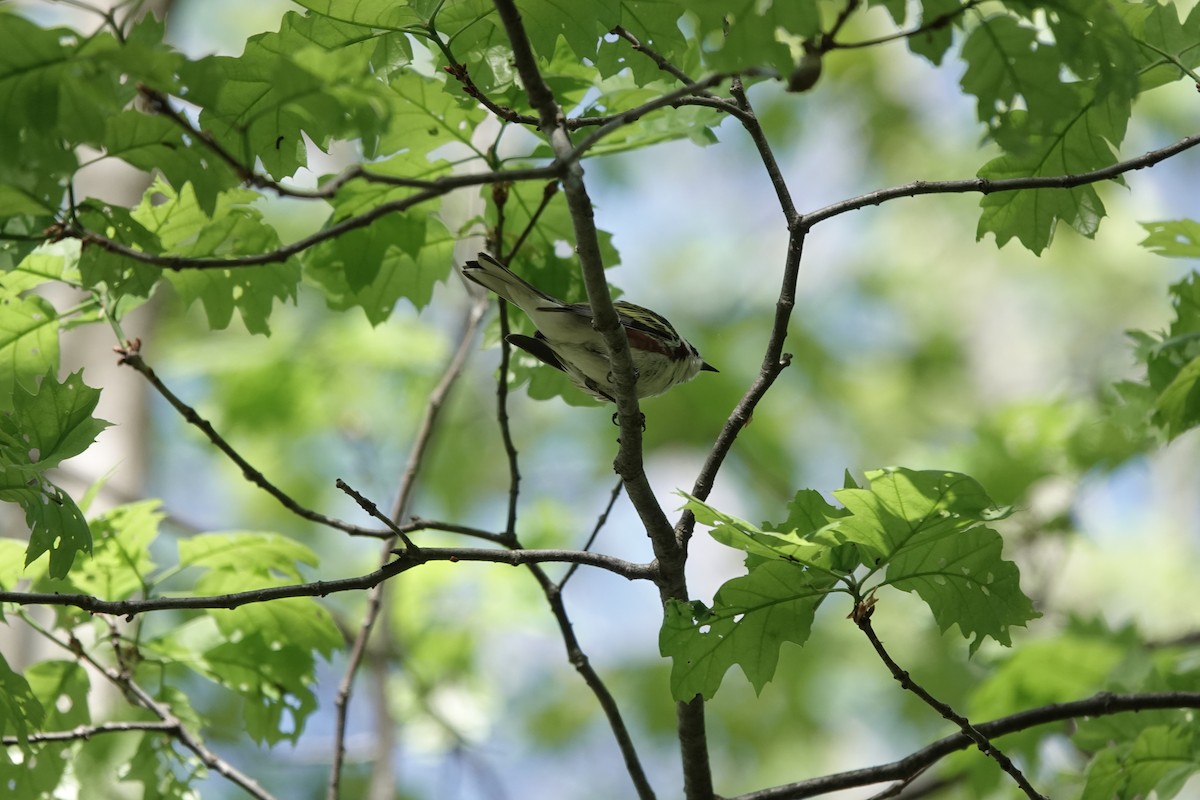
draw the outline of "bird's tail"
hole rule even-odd
[[[464,276],[521,308],[528,314],[539,308],[562,306],[561,302],[542,292],[518,276],[489,254],[480,251],[477,261],[468,261],[463,268]]]

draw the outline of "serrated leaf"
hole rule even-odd
[[[24,510],[30,537],[25,559],[26,567],[46,552],[50,552],[48,574],[53,578],[63,578],[69,572],[77,552],[91,553],[92,539],[88,524],[72,498],[61,489],[40,475],[31,475],[25,470],[9,468],[0,470],[0,501],[19,503]]]
[[[106,299],[106,311],[118,319],[148,298],[162,276],[162,268],[115,253],[95,244],[83,249],[79,261],[80,278],[85,286],[99,290]],[[120,244],[145,253],[158,254],[164,250],[161,241],[136,220],[130,210],[89,200],[81,204],[76,213],[77,218],[84,227]]]
[[[3,294],[14,296],[24,293],[35,287],[51,281],[56,281],[78,285],[80,278],[78,267],[81,247],[77,240],[63,240],[63,241],[41,244],[23,258],[15,268],[3,273]]]
[[[37,378],[51,372],[56,374],[59,366],[58,314],[48,301],[37,295],[19,297],[3,292],[0,296],[0,409],[11,407],[13,393],[18,386],[30,391],[36,391]]]
[[[283,17],[279,31],[252,36],[239,57],[213,56],[185,63],[179,72],[187,89],[186,100],[201,106],[200,124],[240,163],[249,167],[258,162],[277,180],[292,175],[307,162],[305,137],[325,149],[336,136],[359,137],[370,143],[376,139],[387,120],[386,85],[375,76],[358,48],[344,46],[353,41],[332,31],[338,26],[324,17],[304,17],[291,11]],[[363,32],[354,26],[340,26],[361,40]]]
[[[931,26],[920,34],[907,37],[909,50],[915,54],[923,56],[935,65],[940,65],[945,54],[949,49],[953,40],[953,25],[955,12],[961,14],[963,7],[958,0],[922,0],[921,26]],[[942,24],[934,26],[936,20],[943,20]]]
[[[415,242],[407,233],[412,229],[405,223],[382,222],[384,230],[396,229],[399,243],[395,245],[390,237],[380,235],[376,226],[360,235],[341,237],[313,251],[307,266],[307,274],[324,289],[329,307],[337,309],[361,307],[372,325],[378,325],[387,320],[398,301],[406,299],[419,309],[427,305],[432,296],[434,285],[449,274],[452,262],[454,239],[437,219],[427,216],[425,232],[415,255],[402,248]],[[368,260],[363,258],[361,247],[368,247],[374,256]]]
[[[1036,28],[1023,25],[1011,16],[1000,15],[991,17],[973,30],[964,43],[961,55],[967,66],[960,83],[963,91],[977,98],[977,114],[979,121],[991,125],[998,124],[1005,113],[1011,109],[1020,97],[1037,123],[1037,131],[1052,130],[1055,121],[1066,117],[1080,108],[1078,89],[1058,80],[1062,66],[1060,55],[1055,45],[1039,41]]]
[[[190,185],[194,192],[200,209],[210,215],[214,213],[218,194],[239,184],[242,179],[224,163],[200,156],[185,137],[181,128],[167,117],[150,115],[134,110],[125,110],[107,119],[105,127],[104,146],[106,154],[147,172],[161,172],[167,183],[176,187]]]
[[[276,647],[269,645],[259,633],[253,633],[234,642],[222,643],[202,654],[210,676],[237,693],[243,700],[242,717],[247,734],[257,742],[274,743],[285,740],[296,742],[303,732],[306,720],[317,707],[316,697],[309,687],[314,681],[314,662],[311,652],[291,645]]]
[[[831,526],[836,533],[863,549],[863,563],[888,570],[885,584],[906,591],[915,591],[930,607],[943,632],[956,624],[966,638],[974,637],[969,650],[973,653],[987,636],[1005,645],[1011,644],[1008,629],[1040,616],[1020,589],[1017,565],[1001,558],[1002,541],[997,533],[981,523],[1003,516],[977,482],[967,476],[948,472],[895,469],[868,473],[869,489],[841,489],[834,494],[852,514]]]
[[[43,707],[25,677],[11,669],[4,657],[0,653],[0,734],[16,736],[20,747],[25,753],[29,752],[28,736],[30,727],[39,728],[43,723],[45,712]]]
[[[50,730],[65,730],[90,723],[91,717],[88,705],[90,682],[86,671],[81,664],[71,661],[52,660],[39,662],[30,667],[25,673],[31,689],[46,712],[41,725]]]
[[[13,396],[13,409],[0,415],[0,465],[40,472],[56,466],[65,460],[84,452],[110,423],[91,416],[99,400],[100,391],[84,384],[81,370],[68,376],[63,382],[59,383],[52,372],[42,376],[39,387],[33,393],[18,385]]]
[[[1181,726],[1156,726],[1143,730],[1131,744],[1118,744],[1103,751],[1094,758],[1087,771],[1087,781],[1080,800],[1134,800],[1152,795],[1167,800],[1177,795],[1187,780],[1200,769],[1200,750],[1193,725],[1186,724]]]
[[[1179,8],[1176,4],[1136,3],[1123,3],[1113,6],[1116,13],[1121,15],[1130,32],[1129,41],[1139,46],[1135,52],[1140,58],[1135,73],[1142,91],[1187,78],[1180,68],[1180,64],[1193,70],[1200,65],[1200,53],[1194,45],[1200,35],[1200,14],[1194,6],[1182,23],[1179,17]]]
[[[1163,427],[1172,440],[1200,423],[1200,356],[1191,360],[1177,372],[1174,378],[1162,391],[1155,402],[1155,419]]]
[[[1154,253],[1161,256],[1187,258],[1200,258],[1200,222],[1188,219],[1140,223],[1148,234],[1139,244]]]
[[[87,594],[109,600],[126,599],[146,592],[149,576],[156,566],[149,551],[158,534],[158,525],[165,516],[160,510],[160,501],[152,500],[117,507],[90,521],[89,526],[94,539],[92,558],[75,568],[60,586],[46,586],[47,590]]]
[[[812,573],[800,566],[786,561],[771,561],[762,564],[745,576],[726,582],[715,595],[713,608],[699,615],[693,605],[676,601],[669,602],[660,636],[660,653],[672,659],[671,688],[675,700],[686,701],[697,695],[711,699],[731,665],[738,664],[758,693],[773,676],[777,665],[780,645],[788,641],[802,645],[807,641],[817,606],[828,595],[828,581],[814,583]]]
[[[1086,103],[1084,110],[1065,122],[1063,127],[1045,136],[1026,130],[1029,117],[1022,112],[1010,112],[1007,137],[1019,138],[1024,130],[1023,152],[1005,155],[988,162],[978,173],[980,177],[994,180],[1024,177],[1050,177],[1082,173],[1113,165],[1117,160],[1114,150],[1123,140],[1130,113],[1129,98],[1112,94]],[[1106,210],[1092,184],[1071,188],[1049,188],[999,192],[984,196],[980,203],[982,211],[977,230],[978,240],[990,232],[996,237],[997,245],[1002,246],[1016,236],[1027,249],[1038,255],[1050,244],[1058,221],[1064,221],[1085,237],[1093,237]]]
[[[91,720],[88,704],[90,683],[86,672],[81,664],[69,661],[45,661],[32,665],[26,672],[30,687],[45,710],[43,729],[52,731],[69,730],[89,724]],[[35,774],[26,776],[24,785],[19,781],[17,794],[25,796],[48,796],[41,793],[35,795],[27,792],[35,787],[52,788],[59,787],[79,747],[76,741],[40,743],[28,763]]]
[[[745,521],[724,513],[683,492],[678,493],[688,500],[684,507],[695,515],[697,521],[711,528],[710,535],[717,541],[729,547],[745,551],[749,555],[762,559],[786,561],[820,570],[829,574],[833,569],[831,562],[832,550],[836,543],[809,540],[808,536],[815,532],[817,528],[803,530],[791,529],[784,525],[780,531],[764,531]],[[805,519],[805,527],[810,520]]]
[[[525,0],[522,4],[521,11],[527,34],[535,53],[548,61],[553,58],[557,44],[557,39],[561,36],[579,59],[593,59],[596,55],[598,43],[621,20],[620,0],[596,0],[588,4],[587,14],[580,14],[576,5],[555,0]]]
[[[277,232],[263,221],[261,213],[250,206],[260,196],[247,190],[234,190],[220,194],[213,217],[206,215],[196,202],[195,191],[188,185],[178,192],[160,180],[148,190],[141,204],[132,214],[133,219],[158,238],[168,253],[190,258],[260,254],[279,248],[280,242]],[[213,329],[222,329],[230,323],[234,310],[238,311],[250,333],[269,334],[268,320],[275,301],[295,300],[300,274],[298,263],[290,259],[282,263],[248,267],[195,269],[168,272],[166,277],[179,292],[185,305],[200,300]]]
[[[227,571],[248,576],[248,581],[257,576],[267,576],[274,573],[299,582],[302,578],[298,565],[317,566],[318,559],[311,549],[293,539],[274,533],[239,532],[235,533],[215,533],[195,535],[178,541],[180,567],[199,567],[212,571]]]
[[[1138,342],[1137,357],[1147,365],[1146,383],[1132,387],[1140,389],[1152,405],[1152,418],[1164,430],[1169,438],[1174,438],[1200,424],[1200,301],[1200,281],[1194,272],[1169,288],[1175,315],[1166,333],[1148,334],[1134,331],[1130,335]]]
[[[752,67],[770,66],[782,74],[788,74],[794,66],[796,54],[785,38],[796,40],[810,39],[819,32],[820,16],[817,4],[782,0],[767,2],[744,1],[733,3],[704,0],[686,4],[685,8],[696,16],[699,26],[695,36],[702,41],[706,60],[713,69],[736,70]]]
[[[369,28],[398,29],[428,24],[430,15],[422,12],[417,3],[398,4],[389,0],[297,0],[297,4],[317,15],[323,16],[334,22],[343,22]]]

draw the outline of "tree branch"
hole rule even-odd
[[[773,187],[785,221],[790,231],[788,246],[773,324],[758,375],[727,419],[693,484],[692,495],[701,500],[706,499],[711,491],[717,475],[737,437],[753,415],[754,410],[778,377],[790,364],[791,356],[782,352],[795,302],[800,267],[807,231],[794,225],[798,215],[789,189],[772,149],[739,81],[735,81],[732,93],[743,115],[740,119],[753,142]],[[694,530],[694,518],[690,511],[683,514],[676,527],[677,535],[685,544]]]
[[[331,594],[369,589],[405,571],[424,564],[439,562],[481,562],[519,566],[540,563],[579,563],[604,569],[629,580],[653,580],[655,576],[654,564],[638,564],[600,553],[575,550],[540,549],[516,550],[422,547],[415,553],[401,551],[396,559],[374,571],[355,577],[269,587],[221,595],[160,597],[138,600],[103,600],[90,595],[78,594],[0,591],[0,602],[21,605],[69,606],[93,613],[131,618],[141,614],[162,610],[232,609],[245,605],[293,597],[324,597]]]
[[[458,344],[441,378],[430,394],[403,472],[390,519],[392,529],[407,511],[421,467],[428,451],[443,408],[452,388],[460,376],[471,351],[486,308],[486,300],[477,297],[466,311]],[[351,647],[345,671],[335,698],[336,715],[334,749],[327,794],[329,800],[336,800],[340,792],[340,781],[345,755],[345,743],[350,701],[357,672],[362,662],[372,630],[382,611],[386,582],[380,581],[370,588],[363,620]],[[379,753],[375,763],[385,772],[384,779],[372,776],[372,797],[384,787],[390,794],[392,781],[390,774],[390,753]],[[388,567],[394,541],[404,535],[399,533],[385,542],[380,555],[381,569]],[[407,549],[397,554],[403,562],[410,557],[421,558],[421,552],[414,549],[410,541],[404,538]]]
[[[854,621],[867,637],[878,655],[901,686],[915,695],[946,719],[958,725],[964,735],[986,755],[994,760],[1017,784],[1030,800],[1048,800],[1030,784],[1026,777],[1007,755],[965,717],[959,714],[950,706],[936,699],[893,660],[876,634],[870,621],[872,608],[870,601],[857,605],[853,615]]]
[[[1178,692],[1115,694],[1105,692],[1082,700],[1043,706],[974,725],[975,729],[985,736],[994,738],[1051,723],[1082,717],[1094,717],[1156,709],[1200,709],[1200,692]],[[872,767],[848,771],[743,794],[727,800],[797,800],[888,781],[905,780],[929,767],[952,753],[967,749],[975,744],[965,733],[959,732],[943,738],[897,761]]]
[[[304,507],[272,483],[235,450],[215,429],[212,425],[170,390],[145,361],[140,353],[141,341],[136,340],[116,350],[120,357],[118,363],[131,367],[141,374],[151,385],[187,422],[200,430],[210,442],[239,468],[246,480],[274,497],[284,508],[303,519],[356,535],[377,536],[376,531],[348,523]]]
[[[158,701],[135,681],[125,666],[119,671],[103,665],[84,649],[71,633],[69,641],[63,641],[25,616],[26,621],[33,625],[41,634],[61,648],[69,652],[78,660],[85,662],[119,688],[127,696],[160,718],[165,732],[197,756],[201,763],[239,787],[256,800],[276,800],[260,784],[209,749],[199,737],[193,734],[173,712],[169,705]]]
[[[540,127],[558,161],[565,165],[561,180],[575,234],[576,246],[596,330],[602,337],[610,361],[621,432],[619,450],[614,467],[623,480],[629,496],[649,536],[658,562],[660,597],[687,598],[683,551],[676,546],[672,529],[649,484],[643,468],[641,417],[635,392],[635,375],[628,341],[615,311],[605,277],[591,202],[583,178],[583,169],[575,158],[563,112],[541,74],[516,5],[512,0],[494,0],[495,9],[512,47],[514,65],[533,108],[538,112]],[[706,748],[687,746],[704,740],[703,706],[697,701],[686,715],[681,714],[685,704],[679,704],[685,793],[689,800],[707,800],[712,797],[711,773]],[[649,787],[631,773],[641,797],[649,797]],[[633,755],[632,745],[621,744],[624,753]],[[547,588],[547,598],[554,596]]]
[[[139,262],[174,270],[236,268],[280,263],[321,243],[366,226],[391,213],[398,213],[460,188],[510,181],[555,179],[561,171],[561,165],[552,163],[546,166],[487,172],[450,175],[430,181],[410,181],[406,179],[382,180],[377,182],[401,185],[419,185],[424,187],[413,195],[387,202],[291,243],[267,252],[241,256],[192,257],[144,252],[73,224],[63,224],[55,235],[78,239],[85,245],[92,245]]]
[[[1109,166],[1088,172],[1057,176],[1019,177],[993,180],[981,178],[940,181],[917,181],[894,187],[879,190],[838,202],[798,217],[793,226],[807,230],[821,222],[844,213],[904,197],[933,194],[966,193],[990,194],[1008,191],[1051,188],[1070,188],[1117,178],[1125,173],[1150,167],[1200,144],[1200,133],[1182,139],[1173,144]]]

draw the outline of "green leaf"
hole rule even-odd
[[[535,52],[548,61],[554,57],[558,37],[562,37],[579,59],[592,59],[596,56],[598,43],[621,20],[620,0],[595,0],[588,4],[587,13],[581,14],[578,7],[571,3],[564,3],[557,0],[525,0],[520,7],[527,34]]]
[[[1136,3],[1115,4],[1116,13],[1121,14],[1130,32],[1129,41],[1139,46],[1136,51],[1140,56],[1137,71],[1141,91],[1147,90],[1186,78],[1179,65],[1195,70],[1200,64],[1200,53],[1194,45],[1200,35],[1200,12],[1193,6],[1186,19],[1181,23],[1179,16],[1180,9],[1176,4]]]
[[[777,665],[780,645],[788,641],[802,645],[807,641],[817,606],[828,595],[828,580],[814,579],[811,572],[799,565],[783,561],[764,562],[747,575],[727,582],[717,591],[712,609],[698,610],[696,605],[673,601],[668,603],[660,638],[660,653],[672,659],[671,690],[675,700],[686,701],[697,695],[712,699],[729,667],[738,664],[758,693],[773,676]]]
[[[78,267],[81,247],[77,240],[63,240],[63,241],[41,244],[21,260],[15,268],[3,274],[3,295],[17,296],[47,282],[56,281],[72,284],[79,284],[80,278]]]
[[[1163,426],[1169,438],[1173,439],[1200,423],[1200,356],[1189,361],[1159,395],[1155,403],[1155,417],[1157,422]]]
[[[94,538],[93,557],[74,569],[61,586],[47,587],[51,591],[75,592],[112,600],[121,600],[146,593],[149,575],[156,567],[149,551],[158,534],[158,526],[164,517],[157,499],[124,505],[111,510],[90,521],[89,526]]]
[[[19,156],[22,131],[38,131],[41,135],[60,136],[73,144],[96,143],[106,116],[115,112],[133,97],[134,87],[120,85],[118,76],[107,70],[107,57],[119,46],[111,34],[103,31],[89,37],[67,29],[44,29],[16,15],[3,14],[4,24],[0,28],[0,107],[21,113],[6,113],[0,121],[0,142],[9,156]]]
[[[343,46],[356,37],[362,41],[363,30],[322,17],[303,17],[293,12],[283,16],[279,31],[250,38],[241,57],[212,56],[184,64],[179,73],[187,89],[186,99],[202,108],[199,125],[241,164],[251,168],[257,161],[276,179],[290,176],[307,163],[305,137],[323,149],[336,137],[360,137],[368,143],[367,152],[387,122],[386,84],[375,76],[359,48]]]
[[[42,376],[38,389],[33,393],[18,385],[13,398],[13,410],[0,415],[0,465],[41,472],[85,451],[110,423],[92,417],[101,393],[83,383],[81,369],[59,383],[52,372]]]
[[[1087,781],[1081,796],[1082,800],[1134,800],[1152,795],[1167,800],[1177,795],[1189,778],[1200,770],[1200,751],[1194,725],[1186,723],[1176,726],[1156,726],[1143,730],[1132,743],[1118,744],[1100,752],[1088,766]]]
[[[886,584],[907,592],[916,592],[930,607],[942,632],[957,624],[965,637],[974,637],[969,648],[973,654],[986,636],[1006,645],[1011,644],[1008,629],[1040,616],[1020,589],[1017,565],[1001,558],[1002,541],[997,533],[981,523],[1003,517],[1008,511],[996,508],[981,486],[968,476],[949,472],[893,469],[868,473],[869,489],[841,489],[834,494],[853,515],[837,521],[833,530],[847,542],[857,544],[863,552],[863,562],[878,569],[886,567]]]
[[[922,0],[921,26],[930,25],[937,20],[946,20],[941,24],[916,35],[907,37],[909,50],[915,54],[923,56],[935,65],[939,65],[953,42],[953,23],[959,21],[952,16],[947,20],[947,16],[961,11],[963,7],[959,0]]]
[[[249,206],[260,196],[247,190],[233,190],[219,195],[214,216],[207,216],[197,203],[194,190],[187,185],[179,193],[160,180],[148,190],[141,204],[132,214],[134,220],[160,239],[165,249],[173,255],[191,258],[261,254],[279,248],[280,242],[277,232],[263,221],[261,212]],[[200,268],[168,272],[166,276],[187,306],[199,299],[205,309],[209,323],[215,330],[227,327],[235,310],[239,311],[248,331],[254,333],[269,334],[268,319],[275,300],[294,300],[300,277],[299,265],[290,259],[282,263],[259,266],[228,268]]]
[[[1109,632],[1106,636],[1089,636],[1068,632],[1048,640],[1025,643],[1004,660],[972,693],[970,704],[971,717],[975,719],[993,719],[1033,707],[1077,699],[1106,688],[1108,674],[1127,655],[1130,645]]]
[[[117,319],[142,303],[141,299],[148,298],[162,276],[161,268],[110,251],[100,246],[90,246],[83,249],[79,262],[80,278],[85,286],[100,290],[106,301],[106,311]],[[77,218],[84,227],[122,245],[146,253],[157,254],[163,251],[162,241],[134,218],[130,210],[89,200],[83,203],[77,211]]]
[[[28,738],[30,727],[40,728],[45,717],[45,711],[26,678],[11,669],[4,657],[0,653],[0,735],[13,735],[17,737],[19,746],[25,754],[30,752]]]
[[[1189,219],[1140,223],[1148,235],[1138,244],[1161,256],[1187,258],[1200,258],[1200,223]]]
[[[1018,98],[1022,100],[1041,131],[1052,128],[1056,120],[1065,118],[1080,108],[1078,88],[1060,81],[1061,59],[1056,46],[1039,41],[1037,28],[1023,25],[1010,15],[992,16],[974,29],[964,42],[962,56],[967,66],[961,81],[962,91],[977,97],[977,119],[986,124],[998,126]]]
[[[398,4],[390,0],[297,0],[297,4],[307,9],[314,14],[326,17],[333,22],[351,23],[356,26],[369,28],[390,29],[398,30],[427,24],[430,17],[417,7],[418,3]]]
[[[768,66],[785,75],[791,71],[799,54],[793,43],[813,37],[820,31],[820,16],[817,4],[782,0],[763,2],[744,0],[735,3],[703,0],[683,5],[697,18],[699,25],[696,35],[702,42],[706,59],[713,69],[732,70]]]
[[[978,177],[995,180],[1025,177],[1050,177],[1083,173],[1109,166],[1118,161],[1114,150],[1123,140],[1130,113],[1129,98],[1115,94],[1087,102],[1083,109],[1052,134],[1044,135],[1034,130],[1028,114],[1016,111],[1008,113],[1003,137],[1010,143],[1020,141],[1022,150],[993,159],[980,169]],[[1051,188],[998,192],[984,196],[980,203],[982,212],[977,229],[978,240],[990,232],[996,237],[997,245],[1002,246],[1015,236],[1032,252],[1039,254],[1051,243],[1057,222],[1065,221],[1081,234],[1091,239],[1106,211],[1093,185],[1083,185],[1072,188]]]
[[[202,156],[185,137],[181,127],[165,116],[150,115],[134,110],[125,110],[106,120],[104,147],[107,155],[124,161],[147,172],[159,171],[171,186],[180,187],[190,184],[199,207],[205,214],[213,215],[219,192],[235,187],[242,179],[223,162],[210,156]]]
[[[25,560],[26,567],[46,552],[50,553],[48,573],[52,578],[64,578],[69,571],[77,552],[91,553],[92,537],[87,523],[73,499],[61,489],[40,475],[30,476],[27,471],[11,467],[0,470],[0,501],[19,503],[24,510],[30,537]]]
[[[1147,367],[1145,386],[1152,403],[1154,421],[1173,439],[1200,423],[1200,296],[1200,281],[1194,272],[1169,288],[1175,316],[1166,334],[1147,334],[1135,332],[1131,335],[1140,342],[1137,356]]]
[[[315,683],[314,662],[311,652],[290,644],[279,646],[271,645],[262,634],[252,631],[244,638],[222,643],[204,653],[204,660],[212,676],[241,696],[244,702],[242,712],[247,734],[257,742],[297,741],[304,730],[305,721],[318,706],[316,697],[309,687]]]
[[[196,581],[194,589],[198,594],[225,594],[303,581],[300,565],[317,566],[317,556],[307,547],[286,537],[271,533],[220,533],[194,536],[179,542],[180,567],[202,567],[208,571]],[[266,603],[249,604],[227,611],[214,611],[214,617],[223,633],[235,639],[256,631],[265,638],[268,646],[277,648],[289,642],[307,651],[316,650],[328,657],[343,641],[327,612],[310,598],[290,598]]]
[[[275,573],[296,581],[303,580],[298,565],[317,566],[317,556],[305,545],[275,533],[239,532],[202,534],[178,541],[180,567],[196,566],[209,570],[226,570],[253,576],[265,576]]]
[[[46,711],[42,726],[49,730],[64,730],[91,723],[91,716],[88,705],[90,682],[86,671],[81,664],[73,661],[40,661],[25,672],[30,687]]]
[[[0,293],[0,409],[11,408],[13,394],[18,386],[30,391],[36,391],[38,378],[50,372],[57,373],[59,365],[58,314],[49,302],[37,295],[18,297],[5,292]]]
[[[368,230],[338,237],[314,249],[307,264],[307,274],[323,288],[329,307],[342,310],[360,306],[373,326],[387,320],[398,302],[404,298],[419,309],[427,305],[437,282],[445,279],[451,269],[454,239],[439,221],[431,216],[424,218],[424,235],[419,238],[412,236],[413,224],[393,217],[381,219]],[[415,244],[420,248],[414,253],[405,250]]]
[[[727,546],[741,550],[758,559],[784,560],[828,572],[833,571],[831,542],[809,539],[819,529],[808,525],[819,522],[811,514],[822,512],[820,495],[815,493],[793,502],[792,509],[799,505],[796,516],[800,526],[789,530],[787,522],[779,531],[766,532],[745,521],[723,513],[683,492],[678,493],[689,501],[683,507],[695,515],[697,521],[711,528],[710,535],[717,541]],[[830,511],[837,511],[826,504]],[[759,563],[753,560],[748,565]]]

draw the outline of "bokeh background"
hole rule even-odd
[[[1159,642],[1200,630],[1200,608],[1186,600],[1200,559],[1200,440],[1194,432],[1146,453],[1112,433],[1106,411],[1111,383],[1140,377],[1125,330],[1161,330],[1171,317],[1165,289],[1197,265],[1158,257],[1141,248],[1142,222],[1200,216],[1200,153],[1191,151],[1102,191],[1109,215],[1092,241],[1063,228],[1043,256],[975,237],[979,196],[930,196],[895,201],[822,222],[808,238],[788,347],[795,358],[742,433],[710,499],[714,506],[754,522],[783,519],[795,490],[840,488],[844,474],[890,465],[967,471],[1018,512],[1003,529],[1027,591],[1047,617],[1015,633],[1020,644],[1060,635],[1068,620],[1135,626]],[[571,669],[537,586],[519,571],[480,564],[416,569],[393,583],[382,634],[361,677],[352,717],[347,797],[366,796],[370,757],[388,740],[400,798],[596,798],[629,796],[628,779],[594,700]],[[162,295],[124,322],[160,375],[261,470],[308,505],[353,520],[362,513],[332,486],[338,476],[386,507],[394,495],[425,399],[453,348],[469,293],[453,272],[423,310],[402,303],[387,323],[373,328],[359,313],[330,313],[315,289],[274,313],[270,338],[208,329],[199,310]],[[720,371],[645,404],[647,471],[666,508],[678,508],[722,422],[758,371],[779,289],[787,232],[768,179],[740,126],[730,119],[707,148],[684,140],[585,163],[599,227],[612,233],[622,259],[609,278],[631,300],[663,312]],[[896,183],[970,177],[993,153],[958,86],[961,65],[932,66],[897,45],[831,54],[817,88],[799,96],[767,83],[750,92],[802,212]],[[726,794],[898,758],[950,730],[934,713],[904,696],[831,603],[804,649],[785,646],[777,677],[759,697],[734,670],[710,707],[710,736],[719,790]],[[321,554],[321,579],[361,574],[378,561],[377,543],[308,527],[251,487],[131,371],[117,370],[106,338],[88,331],[66,346],[63,367],[86,366],[85,379],[105,390],[98,415],[117,424],[67,470],[78,487],[109,475],[104,502],[161,496],[174,537],[200,530],[273,530],[300,538]],[[523,477],[519,529],[527,546],[579,546],[609,499],[615,434],[608,409],[531,399],[518,389],[509,401]],[[618,697],[664,797],[679,783],[666,662],[657,655],[658,603],[653,589],[585,568],[570,583],[567,602],[583,645]],[[413,514],[499,530],[503,525],[509,475],[495,420],[496,329],[491,323],[455,391],[412,505]],[[332,738],[332,698],[346,664],[338,656],[320,672],[321,706],[298,743],[260,751],[242,735],[238,707],[196,699],[215,722],[213,747],[285,798],[323,797]],[[1004,653],[987,646],[970,662],[958,631],[941,635],[917,606],[900,597],[880,606],[876,623],[898,660],[951,702],[962,703]],[[168,14],[169,37],[187,54],[239,53],[249,35],[271,29],[292,3],[174,0]],[[1195,132],[1195,90],[1181,83],[1142,97],[1122,153],[1130,156]],[[693,595],[703,600],[741,568],[738,556],[699,535],[688,572]],[[621,497],[598,538],[596,548],[638,562],[652,557],[634,512]],[[321,208],[273,199],[262,210],[294,239],[321,223]],[[98,166],[82,194],[136,198],[146,178]],[[96,20],[65,3],[17,2],[22,14],[86,28]],[[343,595],[326,600],[348,632],[362,613],[362,597]],[[314,176],[356,156],[349,146],[328,156],[314,153]],[[203,797],[237,796],[221,779],[207,780]],[[4,646],[37,658],[34,642],[8,641]],[[858,30],[885,29],[881,10]]]

